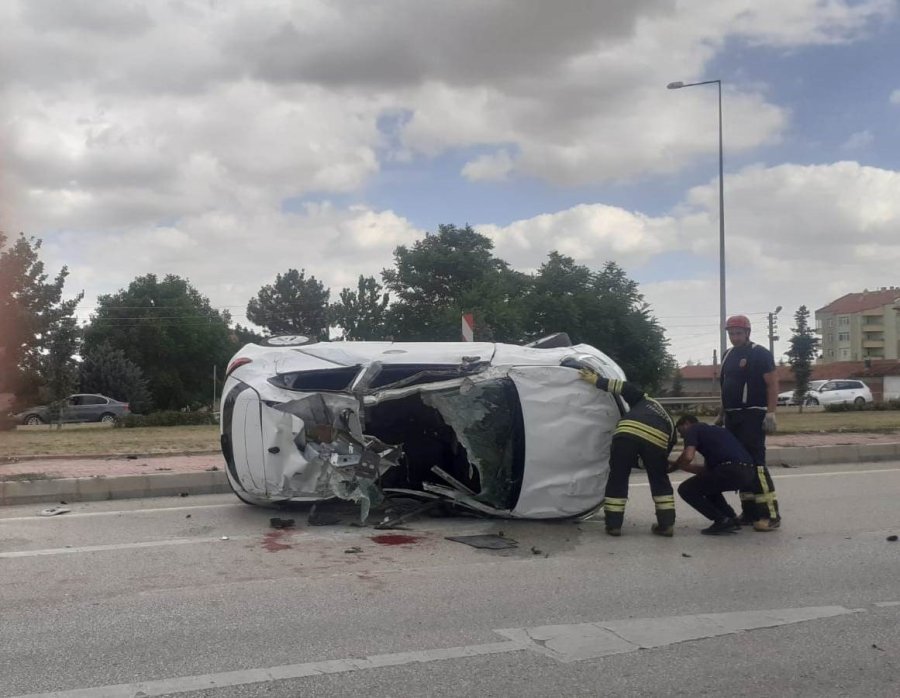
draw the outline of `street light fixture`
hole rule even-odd
[[[774,356],[774,341],[781,339],[774,333],[777,331],[776,325],[778,313],[782,310],[782,306],[778,305],[773,312],[768,313],[768,329],[769,351]]]
[[[726,283],[725,250],[724,203],[723,154],[722,115],[722,84],[720,79],[690,83],[685,83],[681,81],[672,82],[667,85],[667,89],[678,89],[695,86],[711,84],[716,84],[718,88],[718,126],[719,148],[719,255],[720,297],[720,361],[726,350],[726,332],[725,328],[726,314]]]

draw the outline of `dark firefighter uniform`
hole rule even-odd
[[[747,452],[756,468],[756,485],[753,490],[761,490],[760,495],[746,489],[741,489],[742,520],[748,523],[759,520],[781,521],[774,484],[766,464],[765,433],[762,425],[766,414],[767,398],[764,374],[776,370],[772,354],[760,345],[749,342],[744,346],[728,348],[723,357],[720,380],[725,428],[734,435]]]
[[[642,461],[647,474],[656,512],[657,524],[651,529],[655,534],[667,536],[672,536],[675,518],[675,506],[673,489],[667,473],[668,457],[677,439],[673,421],[664,408],[635,385],[618,379],[609,379],[592,374],[596,377],[596,387],[623,398],[630,407],[629,412],[619,420],[613,435],[610,457],[610,472],[605,492],[604,507],[606,532],[615,536],[620,534],[627,501],[630,471]],[[582,377],[590,382],[594,382],[583,373]]]
[[[737,519],[734,511],[724,498],[722,492],[738,490],[750,492],[754,496],[762,496],[765,484],[756,477],[757,468],[752,463],[752,458],[736,438],[727,429],[702,423],[690,423],[683,426],[684,448],[692,447],[704,457],[705,465],[702,473],[688,478],[679,487],[679,495],[700,513],[718,525],[703,532],[716,534],[730,532],[737,529]]]

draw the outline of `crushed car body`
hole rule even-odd
[[[625,378],[616,362],[589,345],[547,347],[473,342],[305,342],[304,338],[273,338],[262,345],[248,344],[235,355],[227,369],[221,404],[221,439],[229,483],[237,496],[252,505],[337,498],[359,502],[363,521],[388,492],[443,500],[489,515],[516,518],[564,518],[589,512],[603,501],[612,431],[625,406],[610,395],[579,380],[577,368],[585,365],[607,377]]]

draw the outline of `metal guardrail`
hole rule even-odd
[[[718,396],[682,396],[680,397],[653,397],[656,401],[663,405],[719,405],[722,399]]]

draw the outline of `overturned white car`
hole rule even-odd
[[[361,503],[363,520],[386,492],[445,499],[490,515],[521,518],[558,518],[579,515],[596,507],[603,499],[612,431],[625,406],[614,398],[579,379],[577,368],[585,365],[605,376],[624,378],[623,372],[609,357],[589,345],[557,346],[568,341],[564,335],[527,346],[487,343],[305,342],[304,338],[270,338],[264,346],[248,344],[229,363],[221,404],[221,440],[230,485],[239,498],[253,505],[340,497]]]

